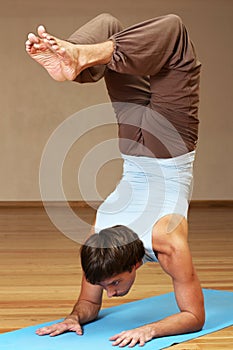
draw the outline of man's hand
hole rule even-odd
[[[128,345],[129,348],[133,347],[137,344],[139,344],[139,346],[144,346],[146,342],[150,341],[153,337],[153,330],[151,325],[146,325],[141,327],[126,331],[124,331],[111,337],[110,340],[113,341],[112,345],[115,346],[123,347]]]
[[[41,328],[36,331],[36,334],[41,336],[44,335],[56,336],[68,331],[76,332],[78,335],[82,335],[82,329],[80,325],[77,317],[68,316],[65,320],[59,323],[51,325],[51,326]]]

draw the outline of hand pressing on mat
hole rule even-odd
[[[41,336],[44,335],[50,335],[51,337],[56,336],[68,331],[76,332],[76,334],[81,335],[83,334],[81,326],[80,326],[78,318],[73,316],[68,316],[64,321],[54,324],[53,325],[41,328],[36,331],[36,334]]]
[[[111,337],[110,340],[113,341],[112,345],[115,346],[123,347],[127,346],[129,347],[133,347],[137,344],[139,344],[139,346],[144,346],[146,342],[150,341],[153,337],[153,329],[150,325],[146,325],[141,327],[130,330],[124,331]]]

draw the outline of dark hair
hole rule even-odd
[[[81,248],[81,263],[86,278],[92,285],[100,282],[117,274],[128,271],[131,272],[132,268],[136,263],[141,261],[145,253],[145,250],[142,242],[136,233],[127,227],[122,225],[119,225],[101,230],[98,234],[94,234],[90,236]]]

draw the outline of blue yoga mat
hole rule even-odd
[[[111,350],[119,347],[113,347],[109,338],[123,330],[130,329],[155,321],[178,312],[177,304],[173,293],[166,294],[137,301],[106,309],[101,310],[98,320],[84,326],[84,336],[79,336],[72,332],[66,333],[56,337],[42,336],[36,336],[35,331],[40,327],[52,324],[58,321],[30,327],[0,335],[0,350],[62,350],[66,349],[99,350]],[[154,339],[143,346],[144,350],[154,350],[166,348],[174,344],[190,340],[221,329],[229,326],[233,324],[233,292],[210,290],[204,290],[206,312],[206,322],[204,328],[198,332],[181,335],[171,336]],[[143,349],[136,345],[135,349]]]

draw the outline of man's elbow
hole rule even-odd
[[[201,331],[205,323],[205,312],[203,308],[203,311],[198,315],[192,315],[196,318],[195,319],[194,331]]]

